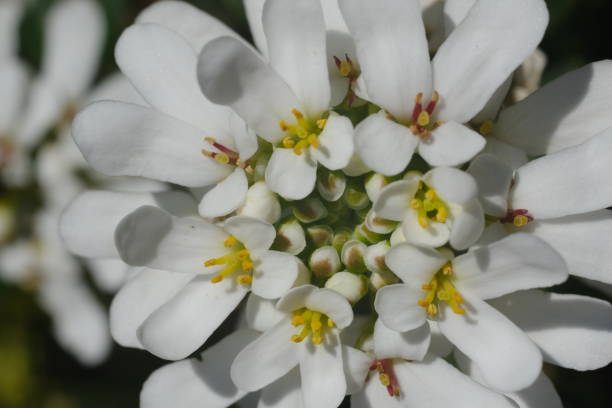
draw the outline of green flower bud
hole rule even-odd
[[[321,247],[332,243],[333,232],[332,228],[327,225],[317,225],[313,226],[307,227],[306,231],[308,236],[316,247]]]

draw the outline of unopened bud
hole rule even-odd
[[[351,186],[346,188],[344,194],[344,200],[349,207],[354,210],[360,210],[366,208],[370,203],[367,194],[363,191],[357,189]]]
[[[368,196],[371,202],[375,202],[378,198],[382,189],[388,185],[391,181],[390,178],[378,173],[373,173],[366,178],[365,185],[365,189]]]
[[[367,279],[362,275],[357,275],[347,271],[343,271],[335,274],[328,279],[325,284],[325,288],[333,290],[342,295],[353,304],[357,303],[368,291]]]
[[[384,272],[389,270],[385,262],[385,257],[386,253],[391,249],[390,245],[388,241],[382,241],[378,243],[367,247],[364,258],[367,269],[372,272]]]
[[[343,263],[349,271],[356,273],[364,273],[366,269],[365,262],[365,255],[367,248],[365,244],[357,240],[350,240],[344,244],[341,255],[341,259]]]
[[[346,242],[352,239],[352,232],[347,228],[341,228],[336,230],[332,242],[332,246],[340,253]]]
[[[311,223],[321,219],[325,217],[328,212],[326,208],[320,200],[316,198],[308,198],[308,199],[293,203],[293,213],[296,218],[300,221],[304,223]]]
[[[279,251],[287,252],[291,254],[296,255],[302,252],[306,246],[306,240],[304,231],[298,220],[293,218],[285,222],[277,229],[277,235],[272,248]]]
[[[317,189],[322,198],[327,201],[334,202],[341,198],[346,188],[346,178],[342,172],[332,172],[324,169],[319,171],[317,183]]]
[[[317,225],[313,226],[307,227],[306,231],[308,236],[312,242],[316,247],[320,247],[330,245],[332,241],[333,233],[332,228],[327,225]]]
[[[245,201],[241,207],[237,210],[237,214],[251,217],[258,218],[272,224],[276,223],[279,219],[281,215],[281,206],[276,196],[267,186],[265,182],[261,181],[251,186],[247,193]]]
[[[370,276],[370,284],[375,291],[385,286],[397,283],[399,282],[399,278],[389,270],[378,272],[373,272]]]
[[[372,170],[366,165],[358,154],[359,153],[354,153],[348,165],[342,170],[345,174],[349,176],[354,177],[360,176],[367,173]]]
[[[376,243],[381,241],[385,238],[383,235],[376,233],[372,231],[367,228],[364,223],[363,223],[356,227],[355,232],[355,238],[364,243],[368,245]]]
[[[390,242],[392,246],[406,241],[406,239],[404,235],[403,230],[401,227],[395,229],[395,231],[391,234],[390,238]]]
[[[373,210],[370,210],[367,215],[365,219],[365,224],[368,229],[373,232],[380,234],[389,234],[397,227],[398,223],[394,221],[388,220],[377,216]]]
[[[326,278],[332,275],[336,272],[340,270],[341,266],[340,259],[336,250],[330,246],[325,246],[315,250],[311,255],[309,261],[309,266],[313,274],[318,278]]]

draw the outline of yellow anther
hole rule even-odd
[[[328,327],[333,328],[331,327],[335,327],[335,322],[332,320],[328,318],[327,323]]]
[[[239,284],[251,284],[252,282],[252,276],[250,275],[240,275],[236,278],[236,282]]]
[[[314,312],[311,321],[310,325],[312,330],[315,332],[317,332],[321,330],[322,326],[320,319],[321,319],[321,314],[318,312]]]
[[[214,159],[220,163],[223,164],[228,164],[230,160],[228,156],[226,154],[222,153],[218,153],[214,155]]]
[[[421,208],[421,201],[416,199],[411,199],[410,204],[410,206],[412,209],[419,210],[417,209]]]
[[[304,340],[303,339],[303,338],[298,335],[292,335],[291,338],[292,341],[298,343]]]
[[[215,276],[211,279],[212,284],[213,283],[218,283],[222,281],[223,280],[223,276],[219,275],[217,275]]]
[[[434,317],[437,315],[438,311],[438,309],[436,305],[432,303],[427,306],[427,313],[430,317]]]
[[[312,339],[312,343],[318,345],[322,344],[323,342],[323,337],[319,336],[313,336]]]
[[[423,228],[427,228],[429,224],[428,225],[428,220],[427,216],[423,214],[424,215],[419,215],[418,218],[419,225]]]
[[[312,134],[308,137],[308,141],[312,147],[317,148],[320,146],[317,135],[313,134]]]
[[[430,116],[428,112],[424,111],[422,111],[419,115],[417,120],[417,124],[422,127],[429,125],[430,121]]]
[[[453,272],[452,267],[450,263],[447,263],[447,264],[443,266],[442,271],[443,275],[448,276],[452,275]]]
[[[211,144],[217,143],[217,140],[215,138],[211,137],[205,137],[204,140],[205,141]]]
[[[303,308],[293,312],[293,316],[291,320],[292,325],[296,326],[302,326],[300,333],[292,336],[290,340],[297,342],[303,341],[306,337],[311,336],[311,340],[313,344],[321,344],[324,340],[324,331],[328,328],[334,327],[334,323],[325,315],[319,312],[310,310],[305,308]]]
[[[513,220],[513,224],[518,227],[521,227],[526,225],[529,221],[528,217],[524,215],[516,215]]]
[[[430,201],[432,201],[436,200],[437,196],[437,195],[434,190],[430,189],[425,193],[425,198]]]
[[[283,147],[288,148],[292,148],[295,146],[295,142],[289,135],[282,140]]]
[[[208,267],[216,265],[217,263],[216,259],[210,259],[206,261],[205,260],[204,265],[206,267]]]
[[[322,130],[323,129],[325,128],[327,121],[327,119],[319,119],[316,123],[317,127]]]
[[[351,64],[346,61],[342,61],[340,64],[339,70],[341,75],[345,77],[346,77],[351,73],[352,69],[352,68]]]
[[[300,315],[294,315],[291,321],[292,325],[297,326],[304,324],[304,320],[302,316]]]
[[[443,290],[441,290],[437,292],[437,295],[438,299],[445,301],[447,301],[451,299],[450,294]]]
[[[422,285],[422,289],[428,291],[434,288],[433,287],[432,285],[428,283],[429,284],[424,284]]]
[[[443,223],[446,221],[447,217],[447,211],[445,207],[443,206],[442,206],[437,209],[436,217],[436,221],[442,223]]]
[[[299,156],[300,155],[302,154],[302,150],[306,147],[308,146],[308,141],[304,140],[301,140],[301,141],[297,143],[293,150],[295,154]]]
[[[422,102],[423,94],[422,92],[417,94],[415,100],[415,104],[421,104]]]
[[[230,248],[234,246],[238,241],[233,235],[230,235],[224,242],[224,246],[228,248]]]
[[[481,125],[479,129],[480,134],[485,136],[489,134],[493,131],[494,127],[494,125],[493,121],[489,120],[485,120]]]
[[[458,314],[464,314],[465,310],[460,305],[464,300],[452,283],[453,272],[451,263],[448,263],[438,270],[429,283],[423,284],[422,288],[426,293],[425,298],[418,301],[418,304],[426,309],[426,313],[431,317],[437,316],[440,302],[447,303],[454,312]]]
[[[299,119],[303,118],[303,114],[298,110],[294,108],[294,109],[291,110],[292,114],[299,120]]]
[[[286,131],[288,130],[288,127],[285,121],[284,120],[280,120],[279,125],[281,129],[281,130]]]
[[[384,373],[380,373],[379,376],[379,380],[382,385],[385,386],[385,387],[390,385],[390,379],[388,375]]]
[[[439,101],[440,97],[438,91],[434,91],[432,95],[431,102],[433,102],[437,103]]]
[[[244,259],[248,257],[249,257],[250,254],[248,250],[247,249],[243,249],[239,251],[238,252],[238,256],[240,259]]]
[[[252,270],[254,266],[253,263],[253,262],[246,260],[242,262],[242,266],[241,264],[243,270],[248,271]]]

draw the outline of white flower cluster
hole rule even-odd
[[[144,349],[167,360],[181,360],[157,370],[143,385],[141,407],[226,407],[244,398],[250,407],[338,407],[348,394],[354,407],[561,407],[560,399],[542,369],[543,361],[579,371],[600,368],[612,361],[612,306],[595,298],[541,291],[565,281],[570,274],[612,284],[612,256],[608,238],[612,232],[612,185],[605,176],[612,171],[611,63],[604,60],[563,76],[515,104],[535,86],[527,81],[517,94],[510,92],[515,71],[536,51],[549,19],[544,0],[454,0],[421,2],[414,0],[244,0],[256,49],[219,21],[181,1],[162,1],[148,7],[122,35],[114,50],[118,66],[144,100],[138,103],[103,101],[90,104],[73,120],[73,137],[90,166],[107,176],[137,176],[174,184],[175,189],[154,193],[84,192],[67,208],[60,223],[62,237],[73,254],[98,259],[120,259],[131,266],[132,276],[115,298],[111,308],[111,334],[120,345]],[[214,333],[234,330],[231,334],[195,356]]]

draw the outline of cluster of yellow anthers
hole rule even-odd
[[[293,317],[291,322],[295,327],[303,326],[299,334],[292,335],[291,340],[297,343],[301,342],[310,335],[313,344],[321,344],[324,340],[323,336],[325,327],[331,328],[335,326],[335,323],[325,314],[305,308],[301,308],[293,312]]]
[[[209,151],[204,149],[201,151],[204,156],[209,157],[213,159],[222,164],[227,164],[242,168],[248,173],[252,173],[253,171],[252,167],[248,163],[241,160],[239,156],[239,153],[221,144],[215,139],[211,137],[205,137],[204,140],[209,143],[219,151],[215,152]]]
[[[429,221],[444,223],[448,216],[448,210],[444,202],[442,201],[434,190],[421,181],[414,196],[410,201],[409,206],[418,213],[418,222],[422,228],[427,228],[429,224]]]
[[[417,303],[426,309],[427,313],[430,317],[435,317],[438,313],[439,309],[438,304],[439,301],[446,302],[456,314],[464,314],[465,310],[460,305],[465,301],[452,283],[453,275],[452,265],[448,262],[436,273],[429,283],[423,285],[422,288],[426,293],[426,297]]]
[[[222,282],[222,280],[238,271],[245,272],[240,274],[236,278],[236,282],[240,284],[252,284],[252,277],[253,261],[251,260],[249,251],[245,248],[243,244],[232,235],[224,241],[224,246],[232,250],[227,254],[218,258],[208,259],[203,266],[208,267],[218,265],[226,265],[220,272],[210,280],[214,283]]]
[[[281,129],[287,133],[287,136],[281,142],[282,147],[288,148],[292,148],[296,155],[301,155],[304,149],[310,146],[317,148],[319,147],[319,142],[318,138],[326,125],[327,119],[320,119],[316,121],[308,121],[298,109],[292,109],[292,113],[296,119],[296,125],[287,125],[285,121],[281,120],[279,124]]]
[[[422,103],[423,93],[417,94],[409,127],[413,134],[423,140],[426,140],[429,136],[430,132],[436,128],[442,125],[442,122],[433,122],[431,117],[440,99],[439,93],[435,90],[430,100],[430,101],[424,109]]]

